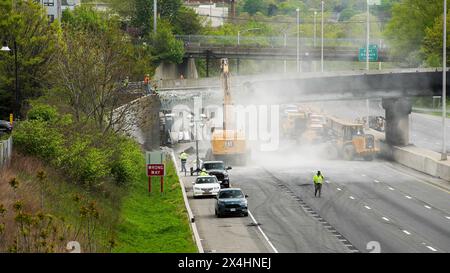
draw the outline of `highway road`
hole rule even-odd
[[[234,185],[242,188],[249,196],[249,206],[255,217],[260,221],[265,232],[276,248],[284,252],[323,252],[327,251],[342,252],[337,248],[329,248],[328,239],[323,232],[315,232],[317,227],[307,225],[297,216],[307,213],[310,219],[322,224],[330,234],[349,245],[347,251],[356,249],[362,252],[368,252],[368,244],[379,244],[382,252],[450,252],[450,184],[389,162],[377,161],[372,162],[358,161],[325,161],[311,157],[300,157],[296,154],[258,154],[258,162],[252,167],[237,167],[233,169],[231,178]],[[320,170],[324,173],[326,181],[321,198],[314,198],[312,179],[315,170]]]
[[[441,117],[418,113],[412,113],[410,116],[410,142],[418,147],[438,152],[442,152],[442,121]],[[367,114],[366,101],[354,100],[356,101],[330,102],[315,103],[314,105],[333,115],[352,120]],[[381,100],[372,100],[370,103],[370,109],[369,111],[370,115],[385,116],[385,112],[381,105]],[[450,136],[450,119],[447,118],[447,135]],[[450,141],[447,141],[447,151],[450,151]]]

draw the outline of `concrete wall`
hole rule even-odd
[[[180,79],[182,74],[184,79],[198,79],[198,73],[196,67],[194,58],[185,58],[181,64],[166,63],[164,62],[160,64],[157,68],[155,72],[154,80],[171,80]]]
[[[393,146],[389,145],[384,142],[381,142],[381,150],[382,156],[387,159],[395,161],[405,166],[432,176],[440,178],[447,181],[450,181],[450,161],[441,161],[439,153],[417,147],[413,145],[406,146],[402,147]]]

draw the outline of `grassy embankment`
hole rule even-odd
[[[183,253],[198,252],[193,240],[183,200],[182,193],[175,168],[172,161],[168,161],[166,165],[167,169],[164,186],[164,193],[160,194],[159,178],[154,178],[152,184],[152,193],[148,193],[148,180],[144,172],[142,173],[140,182],[131,185],[128,195],[124,198],[121,213],[121,221],[117,229],[117,247],[112,251],[117,252],[146,252]]]

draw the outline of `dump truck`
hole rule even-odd
[[[211,139],[211,148],[207,150],[206,156],[206,160],[221,160],[228,164],[245,165],[250,156],[249,150],[247,146],[247,141],[244,133],[236,130],[233,121],[233,114],[228,107],[233,105],[231,93],[231,88],[230,81],[231,77],[228,64],[228,59],[224,58],[221,61],[221,79],[224,96],[223,103],[224,119],[222,128],[212,128]]]
[[[339,157],[349,161],[359,157],[371,162],[379,152],[379,148],[375,147],[375,139],[373,135],[364,133],[364,125],[359,123],[350,122],[338,119],[338,118],[329,116],[326,120],[325,129],[325,134],[328,144],[328,153],[330,157]]]

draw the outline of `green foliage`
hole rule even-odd
[[[385,34],[389,41],[392,54],[402,58],[408,59],[412,62],[417,62],[418,52],[419,52],[426,34],[426,29],[431,28],[435,22],[435,19],[441,15],[443,8],[443,1],[437,0],[424,1],[422,0],[402,0],[402,1],[393,5],[392,10],[392,19],[387,25],[385,32]]]
[[[440,15],[435,21],[433,25],[425,30],[425,35],[422,46],[422,51],[426,58],[426,62],[429,66],[436,67],[442,66],[442,62],[443,34],[443,15]],[[447,53],[450,47],[449,42],[449,36],[447,33]],[[447,25],[450,25],[449,13],[447,16]],[[447,58],[447,64],[449,64],[449,55]]]
[[[64,10],[62,14],[62,20],[63,25],[72,27],[80,30],[97,31],[106,31],[108,28],[108,24],[109,20],[106,19],[106,13],[100,12],[96,10],[90,6],[80,5],[82,6],[78,6],[72,11],[69,9]]]
[[[51,122],[55,121],[58,117],[58,115],[56,107],[44,104],[38,104],[33,106],[31,110],[28,112],[27,116],[29,120],[39,120],[47,122]]]
[[[95,130],[84,130],[80,132],[78,125],[72,123],[70,115],[59,115],[52,106],[37,103],[29,112],[29,119],[19,123],[13,132],[14,141],[20,151],[26,154],[36,156],[48,162],[53,166],[63,170],[75,183],[84,184],[89,187],[98,186],[107,181],[113,181],[118,185],[128,185],[139,179],[138,175],[142,168],[140,163],[143,158],[139,145],[130,139],[116,134],[102,134]]]
[[[51,65],[52,59],[56,45],[59,43],[60,27],[58,22],[49,24],[46,12],[42,6],[34,1],[14,0],[15,8],[12,7],[13,0],[0,0],[0,43],[5,42],[12,50],[9,54],[5,52],[0,52],[0,118],[8,116],[12,109],[13,90],[15,90],[15,72],[14,49],[14,40],[17,46],[18,78],[19,89],[23,105],[27,99],[36,97],[40,95],[45,87],[49,84],[49,75],[51,75]]]
[[[149,37],[151,46],[150,48],[152,56],[154,56],[156,65],[163,61],[168,61],[174,63],[181,63],[184,53],[184,47],[182,41],[176,39],[172,33],[170,24],[164,21],[160,21],[157,33],[155,34],[151,33],[150,38]]]
[[[267,14],[268,4],[266,1],[262,0],[246,0],[243,6],[243,11],[248,13],[251,15],[253,15],[259,12],[266,14]]]
[[[127,185],[139,180],[140,175],[139,174],[143,172],[142,167],[143,156],[140,148],[137,143],[131,140],[123,137],[117,145],[114,153],[112,158],[111,171],[117,185]]]
[[[56,129],[51,127],[47,121],[36,119],[38,120],[29,120],[18,123],[18,124],[13,132],[15,147],[22,152],[30,155],[37,156],[49,162],[57,163],[63,154],[65,149],[64,146],[64,135]]]

